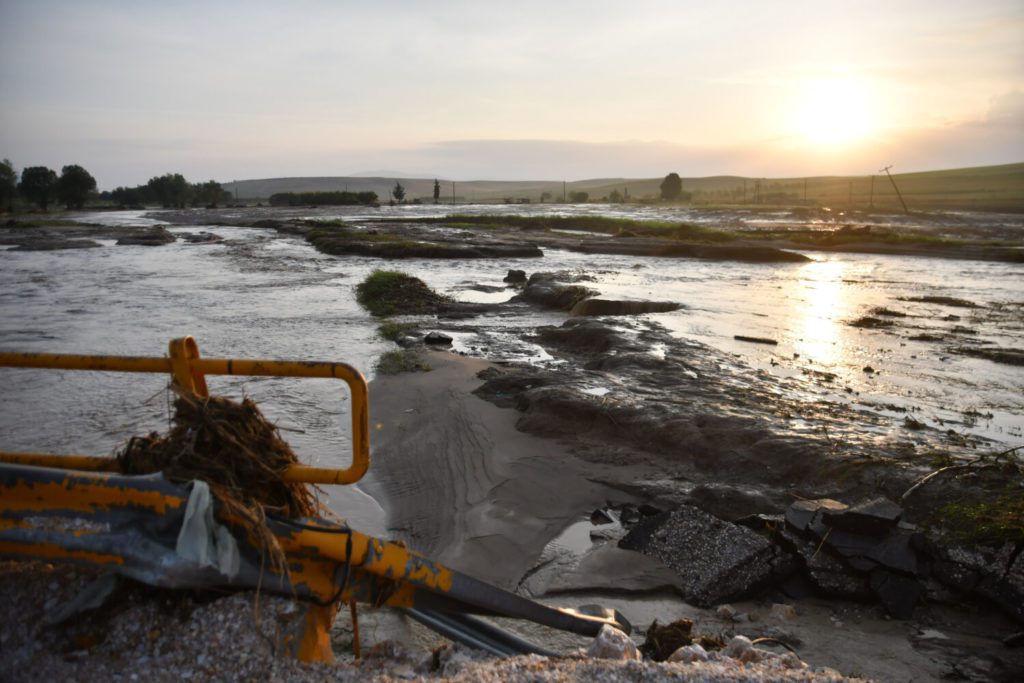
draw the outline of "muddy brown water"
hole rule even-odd
[[[808,252],[811,263],[762,264],[586,254],[549,249],[541,259],[385,262],[363,257],[336,258],[319,254],[300,238],[263,229],[218,226],[211,223],[280,216],[282,211],[196,211],[196,224],[171,226],[171,233],[211,231],[225,237],[221,243],[120,246],[105,238],[98,249],[19,253],[0,247],[0,350],[161,356],[170,337],[194,334],[204,356],[344,360],[372,377],[374,358],[393,346],[375,336],[376,322],[354,302],[354,286],[375,268],[397,268],[420,277],[437,290],[461,300],[498,303],[512,297],[513,290],[480,292],[473,285],[500,287],[507,269],[579,271],[593,276],[586,284],[607,297],[680,302],[683,309],[647,316],[676,335],[714,348],[721,373],[752,367],[785,380],[795,399],[844,401],[861,410],[890,415],[892,430],[902,430],[906,414],[928,427],[1010,448],[1024,443],[1024,368],[954,353],[957,345],[1021,347],[1024,336],[1024,265],[877,255]],[[0,392],[0,446],[11,450],[110,453],[133,434],[166,429],[169,411],[165,377],[4,369]],[[327,381],[265,378],[214,378],[212,391],[255,398],[305,461],[323,465],[345,464],[349,453],[348,402],[344,389]],[[522,335],[538,326],[561,324],[564,314],[518,307],[475,319],[470,327],[437,323],[437,329],[453,334],[456,350],[493,359],[560,363]],[[560,213],[682,220],[731,228],[786,226],[822,229],[865,217],[813,214],[638,209],[589,206],[560,208]],[[875,223],[937,233],[1024,234],[1020,217],[961,213],[924,217],[869,217]],[[300,210],[286,215],[346,219],[356,223],[446,213],[449,207],[385,207],[379,210]],[[355,487],[339,505],[367,530],[379,530],[380,509]],[[162,225],[159,211],[78,214],[80,220],[117,226]],[[885,329],[860,329],[847,323],[880,307],[904,313]],[[539,213],[540,207],[458,207],[459,212]],[[937,296],[973,301],[980,306],[971,309],[909,300]],[[777,340],[773,347],[736,340],[736,335]]]

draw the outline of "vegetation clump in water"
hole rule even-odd
[[[421,280],[404,273],[396,271],[376,270],[357,286],[357,301],[373,315],[380,317],[393,315],[434,313],[447,299],[433,291]]]
[[[379,336],[386,340],[396,342],[404,337],[408,335],[416,329],[415,325],[411,323],[402,323],[391,320],[387,320],[378,327],[377,331]]]

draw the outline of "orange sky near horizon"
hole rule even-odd
[[[0,155],[23,166],[79,163],[93,170],[102,188],[135,184],[168,170],[215,179],[356,174],[379,171],[460,179],[577,179],[593,177],[655,177],[673,169],[688,177],[726,173],[767,176],[869,173],[893,162],[898,172],[1024,161],[1024,5],[1019,0],[811,2],[788,0],[773,3],[665,1],[541,3],[397,2],[381,8],[360,3],[305,0],[283,9],[278,3],[9,0],[0,5]]]

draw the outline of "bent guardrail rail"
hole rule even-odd
[[[140,357],[0,352],[0,367],[38,368],[137,373],[169,373],[174,383],[181,391],[201,397],[209,396],[206,375],[264,376],[341,379],[349,386],[351,400],[352,463],[346,469],[293,465],[284,472],[283,478],[287,481],[317,484],[351,484],[362,478],[369,466],[369,435],[368,390],[366,380],[358,370],[346,363],[309,361],[216,359],[200,357],[197,343],[190,335],[170,341],[168,357]],[[99,456],[0,452],[0,462],[93,471],[117,471],[116,461],[112,458]]]

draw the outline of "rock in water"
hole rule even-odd
[[[509,269],[503,281],[511,284],[524,284],[527,280],[526,272],[522,270]]]
[[[624,632],[605,624],[587,650],[587,655],[591,658],[621,660],[639,660],[641,656],[636,645]]]
[[[718,519],[694,507],[684,505],[674,511],[641,520],[620,543],[620,547],[637,551],[660,560],[676,572],[680,579],[679,586],[688,602],[701,607],[707,607],[726,600],[755,593],[775,578],[783,564],[781,551],[768,540],[747,528]]]
[[[434,331],[432,331],[425,336],[424,341],[427,345],[444,346],[449,346],[453,343],[453,338],[446,334]]]

